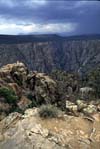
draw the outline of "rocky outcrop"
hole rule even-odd
[[[80,94],[82,99],[86,99],[93,98],[91,97],[95,94],[95,90],[93,88],[89,87],[82,87],[84,88],[80,88]]]
[[[24,110],[30,106],[35,106],[43,104],[51,103],[55,103],[57,99],[57,86],[55,81],[50,78],[50,77],[43,73],[37,73],[36,71],[32,72],[29,72],[27,68],[23,63],[17,62],[18,63],[10,64],[9,64],[5,66],[0,69],[0,105],[2,108],[0,109],[2,114],[3,113],[6,112],[6,113],[12,111],[12,108],[18,110],[18,109],[23,110]],[[16,98],[17,96],[19,98]],[[16,102],[15,100],[16,99]]]
[[[57,85],[55,81],[53,80],[48,76],[42,73],[40,73],[34,72],[33,74],[29,74],[27,78],[27,83],[30,90],[34,92],[32,94],[35,98],[35,99],[41,103],[41,102],[44,103],[54,103],[56,100],[56,93]]]
[[[73,115],[73,114],[77,116],[81,115],[79,114],[83,114],[89,116],[90,116],[97,113],[98,112],[99,112],[98,106],[99,108],[100,105],[100,103],[99,99],[97,104],[96,106],[96,102],[89,101],[87,102],[83,100],[76,100],[76,102],[73,102],[66,100],[66,111]]]
[[[18,111],[22,112],[29,107],[39,106],[43,104],[53,104],[57,105],[61,108],[67,112],[75,115],[79,115],[80,112],[85,114],[90,115],[99,111],[99,106],[100,104],[99,99],[97,104],[93,103],[89,103],[88,101],[79,100],[75,99],[77,96],[75,97],[78,81],[74,80],[74,77],[67,79],[66,84],[64,81],[63,84],[67,85],[68,81],[71,81],[72,83],[72,87],[68,86],[68,91],[66,90],[63,92],[62,93],[66,94],[63,99],[60,94],[60,90],[58,90],[58,85],[55,81],[45,74],[43,73],[39,73],[35,71],[32,72],[28,70],[26,66],[23,63],[17,62],[18,63],[10,64],[3,66],[0,70],[0,108],[1,106],[0,111],[1,119],[7,114],[14,111]],[[74,88],[75,90],[75,94],[73,90],[73,89]],[[74,84],[73,82],[77,82]]]
[[[41,119],[38,114],[38,108],[33,108],[35,109],[28,109],[26,110],[24,115],[22,115],[16,112],[11,114],[0,122],[0,148],[3,149],[41,149],[73,149],[77,148],[86,149],[84,148],[91,149],[98,149],[100,145],[100,134],[99,129],[100,131],[100,119],[99,114],[93,115],[94,119],[93,120],[89,119],[86,117],[77,117],[65,115],[63,115],[63,119],[59,118],[47,119]]]

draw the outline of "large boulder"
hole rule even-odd
[[[55,81],[50,78],[50,77],[43,73],[41,73],[33,72],[33,73],[28,75],[27,80],[27,84],[29,89],[30,88],[32,94],[37,103],[41,104],[44,103],[55,103],[56,101],[57,85]]]
[[[92,98],[93,95],[94,97],[95,92],[93,88],[89,87],[83,87],[81,88],[80,89],[80,94],[82,99],[87,99]]]
[[[27,68],[23,63],[19,62],[11,64],[10,64],[3,66],[0,70],[0,79],[4,81],[1,82],[5,81],[5,83],[17,83],[19,85],[24,85],[22,86],[26,85],[24,84],[26,80],[26,77],[28,72]]]
[[[78,107],[78,110],[81,111],[85,108],[87,107],[87,105],[85,101],[81,100],[77,100],[76,103]]]
[[[87,114],[88,115],[93,114],[97,112],[97,107],[96,106],[91,104],[92,105],[88,105],[88,107],[83,109],[83,113]]]
[[[25,87],[26,86],[26,82],[25,84],[27,78],[28,70],[26,66],[22,63],[17,62],[17,63],[14,64],[12,68],[11,72],[10,72],[13,79],[18,85]]]
[[[71,102],[67,100],[66,103],[66,109],[67,111],[72,113],[76,115],[78,111],[78,106],[72,102]]]

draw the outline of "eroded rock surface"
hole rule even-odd
[[[32,109],[27,109],[24,115],[23,116],[17,113],[13,113],[11,114],[0,122],[0,148],[5,149],[41,149],[73,149],[77,148],[84,149],[99,149],[100,145],[100,115],[98,114],[93,115],[93,120],[87,118],[89,117],[77,117],[65,115],[63,115],[63,119],[59,118],[47,119],[41,119],[38,114],[38,110],[39,109],[36,108]]]
[[[18,62],[16,63],[7,65],[0,69],[0,120],[1,118],[0,125],[0,149],[58,149],[73,149],[77,148],[82,149],[99,149],[100,145],[100,106],[99,101],[93,101],[89,102],[81,100],[71,101],[65,98],[66,104],[61,98],[59,102],[64,103],[66,108],[65,113],[63,113],[57,118],[47,119],[43,119],[39,117],[38,113],[39,109],[37,108],[28,108],[31,107],[35,107],[38,103],[38,105],[45,104],[56,104],[57,106],[58,98],[57,85],[55,81],[45,74],[43,73],[38,73],[35,71],[30,73],[27,68],[23,63]],[[71,87],[69,90],[69,95],[72,94]],[[23,115],[18,112],[18,110],[22,110]],[[70,113],[73,116],[65,115]]]
[[[23,63],[19,62],[13,64],[9,64],[5,66],[0,69],[0,89],[1,89],[3,93],[0,96],[0,107],[2,107],[0,112],[2,113],[6,112],[10,113],[10,111],[13,111],[13,106],[14,108],[14,109],[18,110],[18,107],[20,110],[24,110],[29,106],[33,106],[40,105],[44,103],[55,103],[57,98],[56,99],[57,93],[57,85],[55,81],[45,74],[43,73],[39,73],[35,71],[33,72],[29,72],[27,68]],[[11,90],[12,90],[16,93],[15,94],[18,98],[14,104],[9,99],[10,105],[7,101],[7,98],[4,96],[8,96],[7,93],[8,90],[11,94],[13,92]],[[4,92],[4,89],[7,90],[5,94]],[[8,89],[12,89],[9,91]],[[6,109],[4,108],[7,107]]]

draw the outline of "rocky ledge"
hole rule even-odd
[[[71,116],[64,114],[62,117],[49,119],[41,119],[39,116],[38,112],[39,108],[33,108],[31,109],[27,109],[24,114],[25,115],[22,115],[16,112],[12,113],[0,122],[0,148],[3,149],[41,149],[73,149],[77,148],[84,149],[99,149],[100,145],[100,116],[99,114],[95,114],[93,115],[93,119],[86,117],[79,117]]]

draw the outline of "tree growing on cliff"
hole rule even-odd
[[[95,89],[95,93],[97,97],[100,97],[100,67],[99,67],[95,69],[88,74],[87,79],[87,84],[93,88]]]

